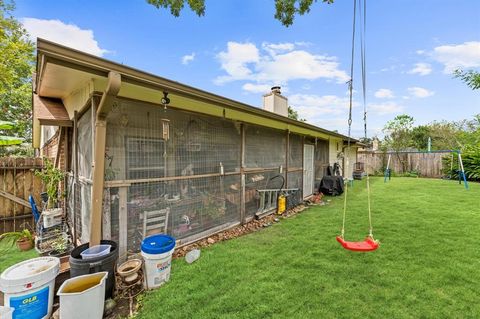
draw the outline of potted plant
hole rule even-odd
[[[63,213],[62,208],[59,208],[58,205],[59,196],[58,191],[59,184],[64,180],[65,175],[63,171],[55,167],[51,161],[47,159],[44,159],[44,168],[40,171],[35,172],[36,176],[40,177],[45,186],[48,198],[47,205],[46,209],[42,212],[43,220],[44,227],[48,228],[57,225],[61,223]]]
[[[34,240],[32,235],[30,231],[27,229],[23,229],[22,231],[16,232],[11,232],[3,233],[0,237],[0,242],[5,240],[6,241],[11,241],[12,245],[16,243],[17,246],[20,250],[25,251],[32,249]]]

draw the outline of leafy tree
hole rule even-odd
[[[476,114],[472,120],[465,120],[454,123],[457,131],[455,135],[458,144],[462,149],[468,146],[480,146],[480,114]]]
[[[405,114],[397,116],[386,124],[383,130],[386,134],[385,139],[386,144],[392,149],[396,151],[400,151],[405,150],[412,145],[412,132],[414,120],[411,116]]]
[[[453,122],[441,121],[439,122],[433,122],[428,125],[430,132],[430,136],[432,139],[432,150],[448,150],[457,149],[462,146],[458,138],[458,124]]]
[[[428,138],[431,137],[431,133],[430,126],[426,125],[421,125],[413,128],[411,133],[412,141],[412,146],[417,149],[420,150],[427,150],[428,148]]]
[[[288,118],[290,118],[299,121],[305,122],[306,120],[307,119],[303,119],[299,118],[298,112],[290,106],[288,106]]]
[[[475,90],[480,89],[480,72],[479,72],[472,70],[465,71],[458,69],[453,72],[455,78],[459,78],[464,82],[473,90]]]
[[[16,20],[11,14],[15,7],[13,1],[8,1],[0,0],[0,120],[11,122],[15,122],[15,126],[10,130],[9,135],[22,138],[27,142],[31,142],[31,123],[32,119],[31,108],[31,78],[33,71],[34,61],[34,45],[28,38],[28,34],[19,21]],[[0,152],[6,152],[3,147]]]
[[[5,146],[17,145],[22,143],[24,139],[12,136],[0,135],[0,147]],[[6,131],[11,130],[15,127],[14,123],[9,122],[0,120],[0,131]]]
[[[400,152],[408,149],[412,144],[412,132],[414,120],[411,116],[405,114],[397,116],[386,124],[383,130],[386,134],[384,140],[385,146],[395,151],[396,155],[398,159],[402,164],[403,169],[404,173],[407,169],[407,162],[404,156],[401,156]]]
[[[302,15],[309,12],[313,3],[319,0],[275,0],[275,13],[274,17],[287,27],[293,24],[294,19],[297,14]],[[170,9],[171,14],[177,17],[179,16],[181,11],[187,3],[191,10],[199,16],[203,16],[205,13],[205,0],[147,0],[148,3],[158,8]],[[329,4],[333,3],[335,0],[320,0],[323,2]]]

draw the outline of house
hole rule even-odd
[[[290,189],[303,198],[310,197],[328,166],[340,161],[339,154],[348,154],[350,166],[344,176],[351,176],[353,164],[356,160],[356,148],[345,149],[347,137],[306,123],[287,118],[288,102],[277,87],[263,96],[264,109],[251,106],[47,41],[37,39],[37,65],[33,98],[34,104],[33,147],[41,152],[61,158],[68,173],[67,192],[67,215],[77,240],[81,242],[98,242],[99,238],[118,240],[121,254],[139,249],[141,239],[151,231],[150,215],[157,215],[153,220],[156,231],[165,231],[173,235],[183,244],[253,219],[260,209],[275,208],[266,204],[280,187]]]

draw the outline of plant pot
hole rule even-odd
[[[22,251],[27,251],[33,248],[33,241],[28,239],[29,238],[22,238],[16,241],[16,243],[17,247]]]
[[[132,259],[123,263],[117,268],[117,272],[120,276],[124,282],[129,283],[133,282],[137,279],[138,275],[138,271],[139,271],[142,265],[142,261],[139,259]]]

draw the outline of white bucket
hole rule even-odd
[[[108,272],[99,272],[97,273],[89,274],[75,277],[67,280],[62,284],[57,293],[60,298],[60,318],[65,319],[82,319],[86,318],[91,319],[100,319],[103,317],[105,297],[105,289]]]
[[[143,256],[145,263],[145,277],[144,284],[146,289],[152,289],[160,286],[169,280],[170,276],[171,264],[172,257],[175,245],[175,239],[167,235],[154,235],[143,239],[141,247],[141,255]]]
[[[53,257],[40,257],[24,261],[14,265],[5,270],[0,276],[0,289],[4,294],[4,305],[14,309],[12,319],[34,319],[49,318],[51,314],[54,295],[54,289],[55,279],[58,273],[60,262],[59,258]]]
[[[14,309],[9,307],[0,306],[0,318],[3,319],[12,319],[12,316]]]

